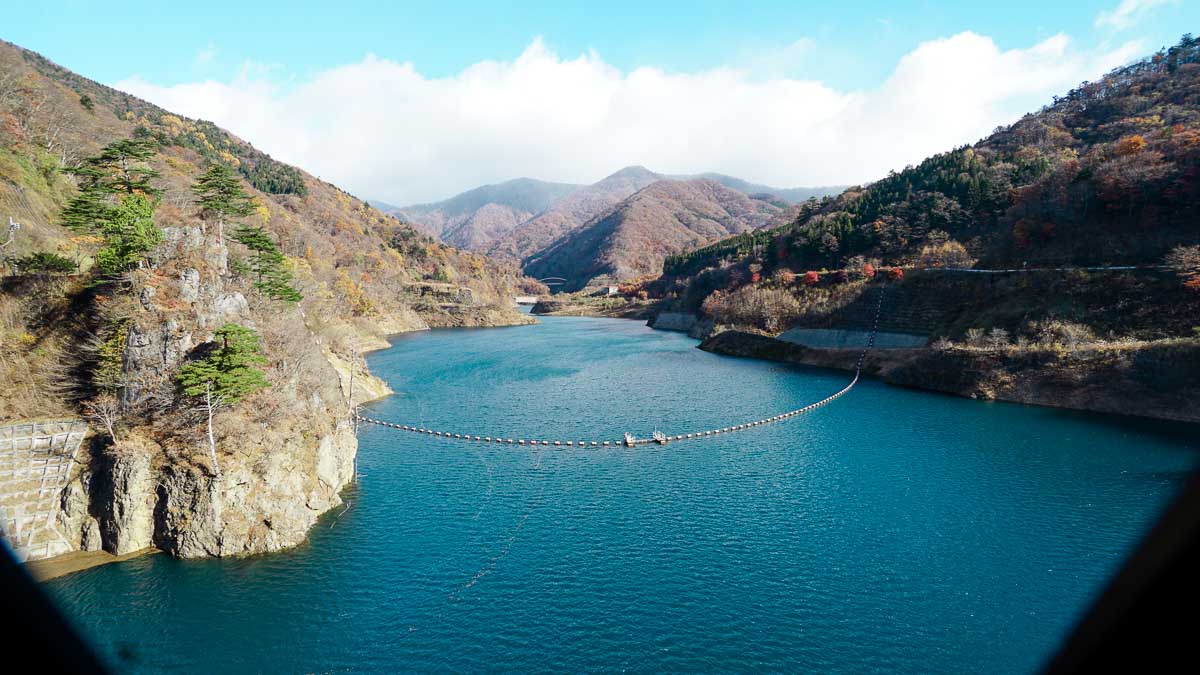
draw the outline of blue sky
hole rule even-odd
[[[991,36],[1001,48],[1021,47],[1061,32],[1070,35],[1083,46],[1099,46],[1130,31],[1094,25],[1097,16],[1121,1],[1077,2],[1012,0],[1001,3],[927,2],[904,0],[888,2],[568,2],[522,2],[520,10],[494,2],[315,2],[275,3],[212,1],[201,3],[60,1],[18,2],[6,9],[2,36],[102,82],[113,83],[135,74],[162,85],[232,74],[245,61],[271,65],[296,76],[359,59],[370,53],[398,61],[409,61],[430,78],[448,75],[480,60],[515,58],[537,36],[566,57],[594,49],[610,64],[623,69],[649,65],[677,71],[694,71],[728,64],[754,66],[755,52],[809,40],[826,50],[822,58],[799,62],[785,74],[820,78],[842,88],[872,86],[885,78],[898,58],[919,42],[970,30]],[[1196,2],[1179,1],[1155,7],[1136,22],[1136,34],[1150,50],[1172,42],[1191,27],[1200,32]]]
[[[483,183],[525,175],[554,180],[593,181],[629,163],[673,173],[714,170],[781,185],[861,182],[960,143],[970,142],[1086,79],[1200,29],[1197,0],[1012,1],[1003,3],[865,2],[526,2],[516,9],[483,2],[426,3],[304,2],[113,3],[42,0],[7,7],[0,35],[98,81],[123,88],[182,114],[214,120],[268,151],[366,196],[400,202],[438,198]]]

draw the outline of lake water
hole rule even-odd
[[[941,396],[865,381],[840,400],[808,415],[729,436],[658,446],[577,450],[464,444],[370,426],[361,429],[360,481],[343,494],[349,506],[324,516],[306,544],[285,553],[230,560],[179,561],[160,555],[92,569],[46,585],[110,661],[122,670],[249,671],[788,671],[1029,672],[1041,665],[1171,497],[1198,458],[1192,428]],[[710,355],[682,334],[651,331],[635,321],[548,317],[536,326],[407,334],[370,358],[371,367],[399,393],[369,406],[368,416],[484,435],[578,439],[685,432],[747,421],[800,407],[844,387],[847,374]]]

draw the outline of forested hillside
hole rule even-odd
[[[685,330],[705,339],[701,347],[715,352],[855,370],[872,327],[879,326],[878,344],[862,361],[864,371],[889,382],[974,397],[1193,421],[1200,368],[1200,231],[1197,221],[1200,157],[1200,43],[1187,35],[1177,45],[1078,88],[969,147],[958,148],[834,197],[804,202],[791,223],[735,236],[665,261],[662,276],[627,292],[659,301],[652,325]]]
[[[977,143],[938,155],[868,185],[850,188],[838,196],[804,202],[796,219],[783,227],[748,233],[666,260],[662,279],[651,288],[679,309],[697,310],[712,291],[752,293],[753,288],[785,291],[799,302],[787,302],[785,325],[797,320],[818,295],[850,296],[856,284],[879,268],[971,267],[1001,268],[1120,265],[1160,265],[1173,250],[1180,260],[1200,238],[1200,42],[1188,35],[1177,45],[1079,87]],[[1155,280],[1146,275],[1108,279],[1112,283],[1144,286],[1144,301],[1158,308],[1146,316],[1177,315],[1177,303],[1186,300],[1174,275]],[[1088,321],[1060,296],[1029,297],[1024,319],[1057,313]],[[1008,330],[1021,327],[1021,315],[1004,318]],[[1187,330],[1186,319],[1171,320],[1171,331]]]
[[[64,495],[58,530],[70,546],[123,553],[153,545],[186,557],[277,549],[298,542],[319,513],[339,502],[338,491],[351,479],[356,442],[350,426],[350,404],[384,394],[387,387],[367,374],[359,352],[384,345],[385,334],[436,326],[508,324],[526,321],[511,307],[520,272],[434,241],[335,187],[276,160],[210,123],[184,118],[68,71],[31,52],[0,42],[0,228],[4,273],[0,299],[0,420],[87,417],[95,440]]]

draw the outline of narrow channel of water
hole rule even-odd
[[[279,671],[581,670],[1029,672],[1041,664],[1200,458],[1192,428],[953,398],[864,381],[847,396],[806,416],[728,436],[656,447],[567,450],[464,444],[365,426],[361,432],[360,483],[344,493],[350,508],[326,515],[306,544],[287,553],[234,560],[179,561],[158,555],[81,572],[46,584],[112,662],[125,670]],[[539,326],[411,334],[370,358],[372,370],[390,382],[399,394],[371,406],[368,415],[384,419],[517,437],[604,438],[712,428],[792,410],[844,387],[847,375],[711,355],[683,335],[652,331],[633,321],[548,317]]]

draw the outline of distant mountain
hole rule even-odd
[[[602,275],[625,279],[658,274],[666,257],[703,246],[723,238],[776,223],[779,216],[792,217],[791,210],[766,198],[754,198],[711,179],[699,178],[688,180],[658,180],[621,201],[578,228],[566,232],[552,244],[526,260],[525,273],[540,278],[558,276],[567,279],[565,290],[578,290],[594,278]],[[636,176],[642,180],[653,174],[645,172]]]
[[[524,260],[536,256],[557,240],[611,209],[624,199],[654,182],[666,179],[685,181],[696,179],[710,180],[749,196],[772,202],[780,209],[813,198],[840,193],[841,187],[793,188],[776,188],[717,173],[668,177],[639,166],[629,166],[593,184],[585,186],[522,178],[474,189],[440,202],[398,208],[376,201],[381,209],[411,223],[419,229],[452,245],[510,260]]]
[[[377,200],[365,200],[368,204],[382,212],[392,215],[397,216],[401,210],[401,207]]]
[[[392,207],[386,210],[410,222],[427,233],[455,246],[475,250],[481,250],[519,225],[582,186],[549,182],[526,178],[519,178],[502,183],[479,187],[443,201],[400,208]]]
[[[717,173],[708,172],[692,176],[681,176],[680,179],[703,178],[713,180],[725,186],[749,195],[770,195],[781,199],[792,204],[800,203],[812,198],[820,198],[839,194],[845,190],[846,186],[799,187],[795,188],[778,188],[754,183],[730,176]]]
[[[629,166],[594,184],[577,189],[556,202],[543,212],[523,223],[485,249],[488,254],[496,257],[522,260],[539,252],[565,234],[578,228],[591,219],[613,207],[622,200],[648,185],[664,177],[639,166]]]

